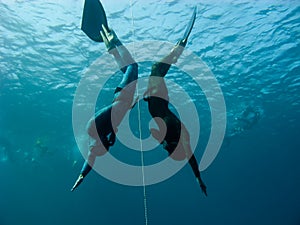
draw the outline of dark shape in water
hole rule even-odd
[[[102,5],[100,1],[98,0],[85,0],[84,8],[83,12],[81,28],[88,37],[97,42],[103,42],[103,40],[100,34],[100,31],[103,31],[102,26],[103,24],[108,30],[108,27],[106,15]]]

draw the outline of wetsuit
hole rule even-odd
[[[87,126],[87,130],[89,137],[89,148],[90,154],[94,154],[96,156],[100,156],[106,153],[109,149],[109,147],[113,145],[115,141],[115,132],[118,126],[126,113],[131,106],[133,100],[134,92],[135,94],[136,81],[138,77],[138,66],[136,62],[120,69],[124,74],[121,82],[115,90],[114,98],[112,104],[98,111],[93,118],[89,121]],[[93,163],[86,161],[82,168],[81,173],[85,177],[89,172],[93,168],[89,165]]]
[[[171,65],[172,64],[161,62],[157,62],[152,66],[151,75],[150,73],[149,83],[153,82],[156,89],[159,88],[156,93],[152,94],[151,91],[151,83],[149,87],[149,95],[143,99],[148,102],[148,109],[150,113],[153,118],[157,117],[163,120],[166,126],[166,133],[161,143],[164,149],[168,151],[169,155],[173,154],[175,150],[177,154],[181,151],[184,155],[184,158],[188,158],[189,162],[194,173],[197,178],[201,180],[197,161],[194,155],[190,149],[184,149],[182,143],[181,136],[181,132],[184,131],[186,140],[184,140],[189,142],[189,136],[188,132],[185,127],[177,117],[174,113],[171,112],[168,106],[169,103],[168,98],[168,93],[167,88],[165,84],[164,79],[159,79],[155,82],[155,77],[162,78],[166,75]],[[171,53],[170,55],[166,57],[172,57]],[[175,148],[179,145],[179,149]],[[186,151],[184,153],[182,151]]]
[[[177,117],[172,113],[168,107],[168,103],[169,102],[164,99],[158,97],[152,96],[149,97],[145,99],[148,103],[148,108],[150,113],[153,118],[157,117],[161,118],[164,122],[167,128],[165,137],[161,143],[166,150],[167,150],[169,154],[172,154],[178,144],[180,138],[181,128],[181,123]]]
[[[148,109],[150,113],[153,118],[157,117],[161,118],[164,122],[167,128],[165,137],[161,143],[166,150],[167,150],[169,154],[172,154],[178,144],[180,138],[181,128],[181,123],[175,114],[171,112],[168,106],[169,102],[168,101],[167,90],[162,90],[163,94],[159,93],[158,96],[149,96],[144,99],[148,102]],[[164,77],[167,73],[171,65],[161,62],[157,62],[152,66],[152,70],[150,76],[154,77]],[[165,82],[162,79],[161,82]]]

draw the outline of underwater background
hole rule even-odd
[[[300,151],[300,94],[300,2],[296,0],[278,1],[248,1],[242,0],[210,1],[148,0],[116,1],[102,0],[109,24],[115,30],[124,44],[141,41],[154,40],[176,43],[182,35],[195,5],[198,9],[197,18],[187,46],[206,63],[217,79],[222,89],[227,108],[227,128],[224,142],[216,159],[202,174],[208,190],[208,198],[203,195],[188,165],[166,181],[146,187],[148,224],[170,224],[174,225],[191,224],[217,225],[222,224],[241,225],[300,225]],[[121,224],[140,225],[145,223],[143,188],[120,185],[104,178],[92,171],[77,191],[69,192],[84,162],[76,143],[72,127],[72,107],[75,91],[84,72],[106,49],[103,43],[94,43],[81,31],[80,26],[84,0],[23,0],[0,0],[0,197],[0,225],[105,224],[114,225]],[[185,88],[195,102],[201,122],[201,133],[195,156],[200,160],[209,134],[210,115],[205,96],[185,77],[170,73],[169,77]],[[120,75],[108,82],[97,107],[109,105],[115,85],[120,81]],[[111,152],[122,160],[130,162],[130,153],[117,141]],[[140,66],[140,76],[148,76],[151,63],[147,61]],[[157,155],[152,153],[150,161],[156,161],[166,152],[160,147]],[[260,115],[255,120],[244,113],[247,109]],[[148,119],[147,106],[141,101],[141,108]],[[150,132],[144,123],[142,132],[147,136]],[[137,125],[133,118],[133,129]]]

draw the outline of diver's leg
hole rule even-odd
[[[113,55],[121,71],[124,73],[123,78],[121,82],[117,87],[115,90],[115,93],[119,92],[130,83],[132,84],[131,87],[128,87],[128,94],[129,92],[132,97],[134,92],[136,83],[132,83],[134,81],[136,81],[138,77],[138,67],[137,63],[136,63],[128,50],[122,43],[118,38],[116,34],[113,30],[107,31],[107,30],[103,25],[103,31],[101,31],[101,35],[108,49],[109,53]]]
[[[109,53],[113,55],[115,59],[115,60],[119,67],[122,72],[125,73],[127,69],[127,66],[131,63],[127,63],[126,57],[127,58],[132,59],[132,62],[134,62],[134,61],[131,56],[129,52],[126,48],[127,47],[123,46],[121,42],[117,39],[116,44],[114,49],[109,50]],[[121,47],[116,47],[119,46]]]
[[[184,49],[185,44],[182,44],[182,41],[179,41],[173,48],[168,55],[164,57],[161,61],[162,62],[169,64],[173,64],[177,62],[178,59],[182,53]]]
[[[164,58],[160,61],[153,64],[151,69],[151,73],[149,78],[147,91],[143,94],[144,100],[150,99],[149,98],[149,96],[154,96],[167,100],[168,98],[168,90],[166,84],[164,80],[164,77],[168,72],[171,66],[171,63],[166,63],[166,60],[168,60],[170,54]]]
[[[118,84],[118,88],[123,88],[130,84],[131,83],[137,80],[138,76],[138,67],[137,63],[132,63],[134,64],[129,64],[126,68],[125,72],[123,76],[123,78],[119,85]]]
[[[138,66],[128,50],[122,43],[118,38],[114,31],[112,30],[110,31],[111,35],[113,35],[113,39],[114,45],[117,47],[110,52],[114,57],[122,72],[124,73],[123,78],[121,82],[118,86],[119,89],[124,87],[134,81],[137,80],[138,76]]]
[[[118,53],[115,57],[116,60],[120,68],[125,68],[125,70],[123,71],[125,74],[126,66],[136,63],[132,56],[128,50],[122,43],[118,38],[117,35],[115,39],[115,44],[117,48],[118,52]]]
[[[136,63],[128,50],[122,43],[118,38],[116,34],[112,28],[109,32],[103,25],[103,33],[101,30],[101,35],[105,43],[109,53],[113,55],[119,67],[123,73],[125,73],[128,65]]]
[[[167,73],[172,64],[176,63],[178,59],[182,53],[185,45],[182,44],[182,41],[179,41],[174,47],[169,54],[160,60],[160,61],[153,64],[151,72],[151,76],[153,76],[164,77]]]

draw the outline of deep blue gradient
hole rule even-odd
[[[300,125],[300,5],[298,0],[260,1],[214,1],[204,0],[188,1],[170,0],[166,1],[150,0],[115,1],[103,0],[109,25],[114,28],[124,43],[151,40],[167,41],[175,44],[181,36],[195,4],[199,7],[197,17],[187,48],[195,52],[209,67],[216,77],[223,91],[227,109],[227,139],[215,161],[202,173],[208,189],[208,198],[202,194],[189,166],[185,166],[178,174],[163,182],[146,188],[147,194],[149,225],[171,224],[175,225],[192,224],[215,225],[225,224],[238,225],[300,225],[300,151],[299,129]],[[69,191],[79,172],[83,161],[74,139],[72,128],[72,104],[76,88],[86,68],[106,51],[104,44],[92,42],[79,30],[84,0],[34,0],[30,1],[0,0],[0,181],[0,225],[51,225],[55,224],[76,225],[90,224],[129,225],[144,225],[143,188],[124,186],[110,181],[92,171],[77,191],[73,193]],[[202,126],[199,147],[196,152],[197,159],[201,158],[209,132],[210,119],[209,108],[203,94],[195,89],[195,85],[184,76],[177,76],[174,72],[169,77],[189,91],[197,107]],[[249,105],[259,109],[263,116],[252,128],[230,137],[236,122],[234,118]],[[115,86],[120,79],[119,75],[108,82],[98,107],[109,103]],[[127,153],[118,141],[111,153],[132,164],[131,153]],[[146,123],[149,119],[146,105],[141,101],[146,120],[142,130],[146,137],[149,133]],[[167,154],[160,148],[148,161],[157,161]],[[148,76],[150,62],[140,65],[140,76]],[[136,130],[138,124],[132,123],[132,129]],[[138,112],[134,109],[132,117]]]

